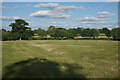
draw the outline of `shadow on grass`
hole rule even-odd
[[[34,59],[27,59],[29,60],[19,62],[5,68],[5,75],[4,73],[3,78],[85,78],[85,77],[82,72],[83,67],[82,69],[82,67],[75,64],[71,64],[63,63],[60,64],[53,61],[51,61],[44,59],[32,58]]]

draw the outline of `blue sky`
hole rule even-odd
[[[2,28],[9,30],[11,29],[8,25],[13,22],[14,22],[14,20],[19,18],[23,19],[27,22],[28,22],[30,27],[33,29],[35,29],[42,28],[47,30],[47,28],[51,25],[53,25],[57,27],[72,28],[82,27],[85,28],[101,28],[106,27],[110,29],[116,27],[117,27],[118,17],[118,3],[116,2],[3,2],[1,7],[0,9],[2,9],[2,15],[0,18],[2,21]]]
[[[4,2],[118,2],[120,0],[1,0]]]

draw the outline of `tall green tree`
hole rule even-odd
[[[87,29],[83,29],[81,33],[81,36],[84,37],[90,37],[90,29],[88,27]]]
[[[50,26],[47,31],[48,35],[51,35],[49,36],[54,37],[56,32],[56,30],[55,26]]]
[[[96,39],[94,38],[99,36],[99,31],[96,29],[92,29],[89,28],[82,30],[81,35],[83,37],[90,37],[90,40],[93,36],[94,39]]]
[[[105,33],[105,34],[109,39],[111,36],[111,31],[109,30],[108,29]]]
[[[120,40],[120,28],[114,28],[111,30],[111,35],[113,36],[113,40],[114,39]]]
[[[107,28],[103,28],[102,31],[102,33],[106,33],[109,29]]]
[[[47,34],[45,30],[40,28],[35,32],[41,37],[47,36]]]
[[[77,30],[77,34],[80,35],[83,29],[84,28],[79,28],[79,27],[75,30]]]
[[[22,19],[19,19],[15,20],[15,23],[12,23],[8,26],[12,27],[11,33],[12,32],[14,38],[17,37],[20,39],[18,40],[27,39],[33,35],[33,32],[30,27],[27,27],[29,24],[23,20]]]
[[[58,37],[57,38],[59,37],[63,39],[63,37],[67,37],[68,35],[68,33],[66,29],[64,28],[56,28],[56,31],[54,37]]]
[[[103,33],[103,30],[102,29],[98,29],[99,33]]]
[[[72,38],[76,37],[78,32],[77,33],[77,29],[73,28],[69,28],[71,29],[68,29],[68,38],[74,39]]]
[[[92,36],[95,40],[95,37],[98,37],[99,35],[99,31],[96,29],[90,29],[89,33],[90,35],[89,34],[90,39]]]
[[[11,40],[12,40],[12,32],[11,31],[7,31],[3,29],[2,30],[2,41]]]
[[[107,38],[111,37],[111,31],[107,28],[103,28],[102,31],[102,33],[104,33],[106,37],[109,37]]]

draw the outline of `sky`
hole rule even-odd
[[[19,19],[23,19],[27,22],[29,23],[29,28],[30,26],[33,30],[36,29],[41,28],[47,30],[49,26],[54,25],[52,26],[67,28],[65,29],[72,28],[82,27],[85,28],[101,28],[106,27],[110,29],[117,27],[118,27],[118,3],[116,2],[3,2],[1,7],[0,8],[2,11],[2,16],[0,16],[0,20],[2,20],[2,28],[7,30],[11,30],[11,27],[9,27],[9,24],[14,22],[14,20]],[[110,1],[114,1],[116,0],[112,0]]]
[[[118,2],[120,0],[3,0],[1,1],[8,2]]]

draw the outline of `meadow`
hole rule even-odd
[[[10,78],[117,78],[118,76],[118,41],[106,40],[80,40],[79,42],[76,40],[32,40],[30,41],[3,41],[2,44],[2,50],[3,74],[3,78],[9,77]]]

